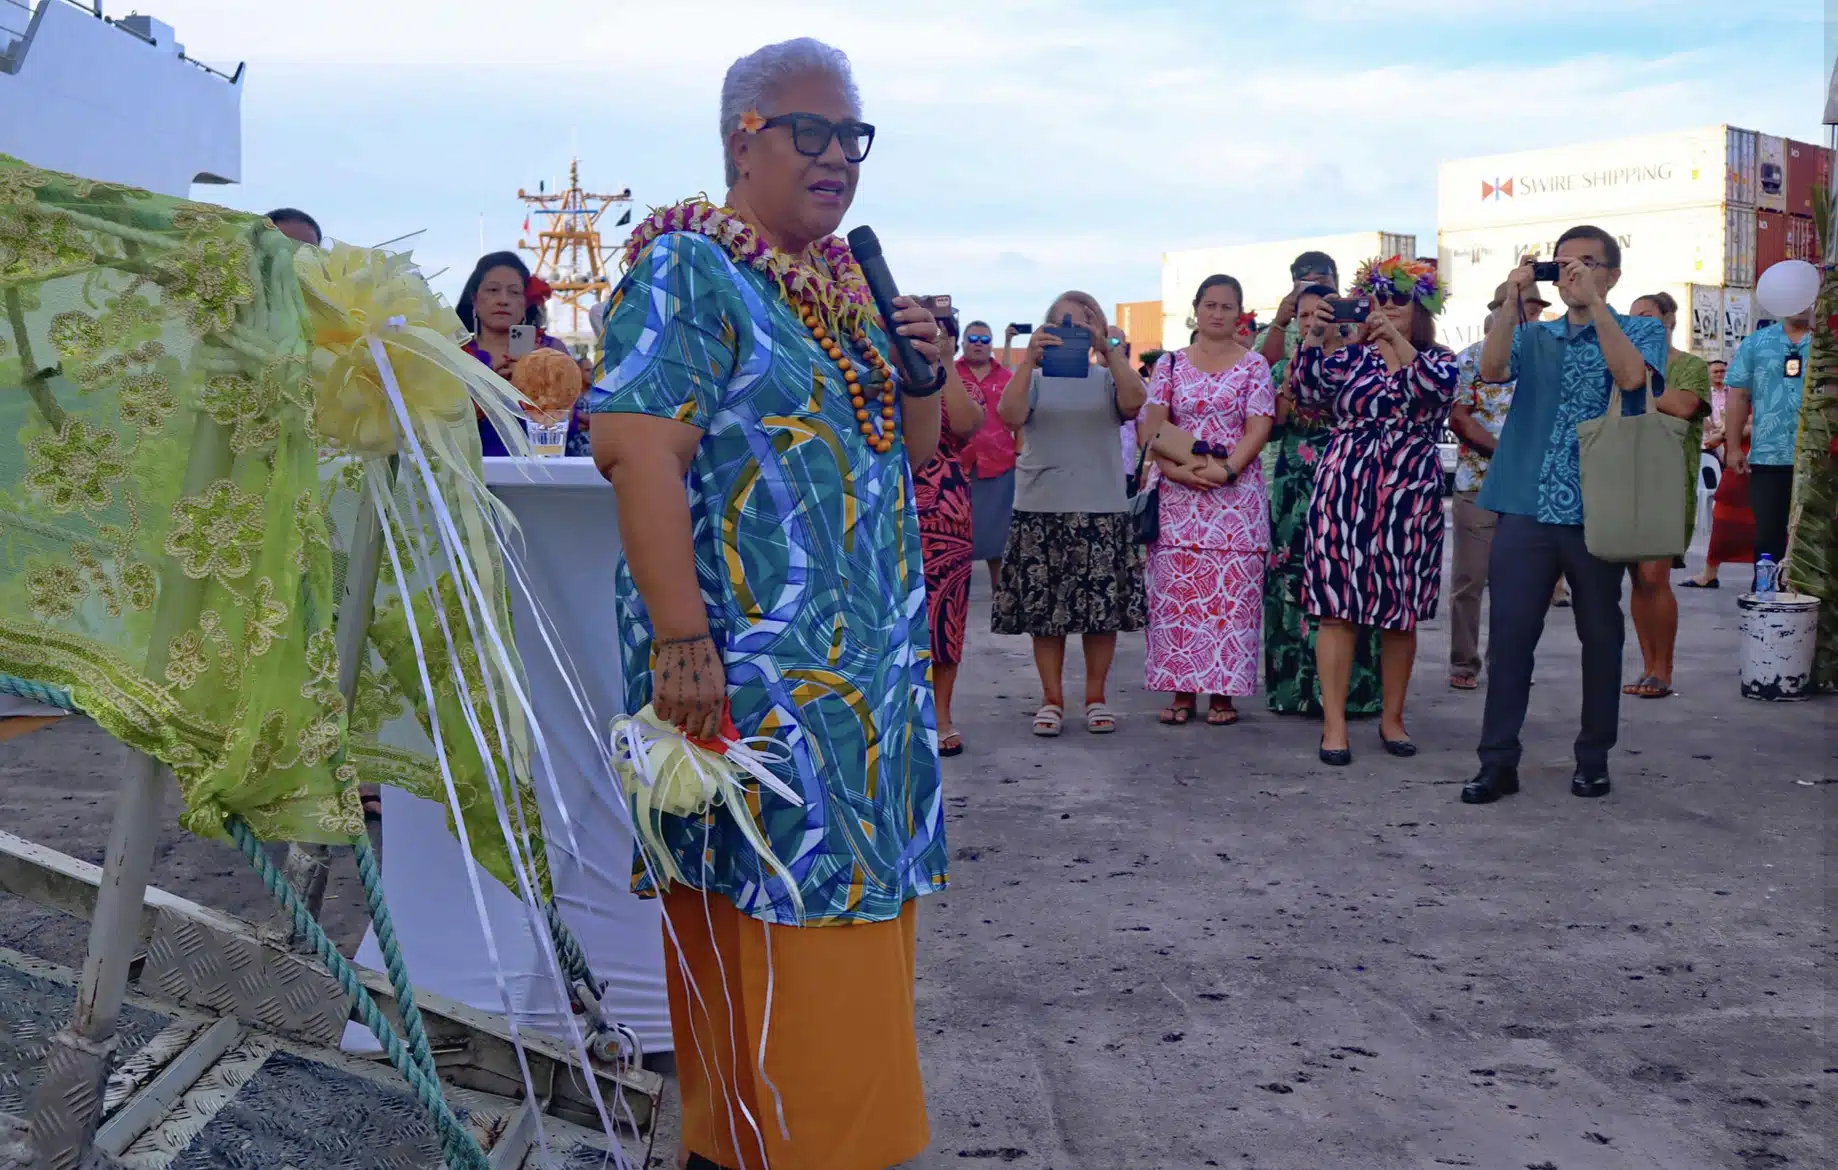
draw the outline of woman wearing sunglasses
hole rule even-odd
[[[872,140],[845,54],[811,39],[771,45],[734,63],[721,86],[720,123],[729,192],[722,207],[699,198],[657,211],[635,230],[606,326],[604,375],[590,397],[593,458],[613,485],[624,549],[615,589],[628,702],[701,739],[767,736],[783,760],[773,769],[801,801],[757,788],[738,812],[753,819],[749,837],[727,812],[657,817],[658,850],[685,880],[669,883],[642,869],[638,889],[663,895],[665,971],[682,1103],[682,1164],[694,1170],[767,1166],[880,1170],[918,1156],[929,1140],[913,1015],[916,899],[944,888],[947,861],[927,649],[929,637],[913,474],[940,446],[941,386],[908,385],[891,370],[889,330],[898,329],[934,368],[942,362],[932,310],[905,297],[884,323],[840,231]]]
[[[1434,318],[1446,295],[1433,265],[1394,257],[1362,265],[1346,298],[1369,306],[1363,325],[1335,320],[1336,300],[1322,300],[1307,324],[1295,382],[1300,406],[1331,407],[1337,421],[1320,463],[1308,517],[1304,593],[1306,608],[1320,620],[1315,651],[1323,711],[1321,761],[1343,767],[1352,760],[1345,704],[1358,638],[1365,628],[1381,630],[1381,744],[1390,755],[1408,757],[1417,753],[1404,725],[1404,706],[1416,650],[1416,623],[1434,617],[1440,595],[1444,526],[1439,439],[1451,408],[1458,373],[1455,356],[1435,341]],[[1323,344],[1331,330],[1350,343],[1328,355]]]

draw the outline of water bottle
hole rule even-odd
[[[1777,568],[1771,554],[1761,554],[1755,565],[1752,591],[1761,600],[1770,601],[1774,600],[1777,587],[1776,579]]]

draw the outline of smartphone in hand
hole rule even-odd
[[[1028,335],[1033,332],[1034,326],[1030,323],[1018,323],[1011,323],[1008,328],[1018,335]]]
[[[508,357],[516,359],[529,355],[536,348],[537,334],[537,327],[533,325],[520,324],[511,326],[509,332]]]

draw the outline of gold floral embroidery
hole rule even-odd
[[[298,765],[308,767],[315,766],[330,758],[338,751],[342,738],[342,722],[334,717],[323,717],[310,723],[298,732],[297,743],[299,752]]]
[[[56,436],[45,435],[29,445],[27,485],[45,497],[53,510],[62,513],[80,509],[85,513],[107,509],[113,500],[112,483],[127,476],[130,467],[119,452],[116,434],[96,429],[79,418],[68,418]]]
[[[149,430],[162,430],[167,418],[178,406],[166,377],[156,371],[130,376],[122,383],[119,409],[123,420]]]
[[[137,563],[128,565],[122,572],[122,583],[128,605],[133,610],[144,612],[152,609],[157,598],[158,580],[156,572],[146,564]]]
[[[283,635],[281,626],[289,616],[289,608],[276,595],[273,582],[264,576],[258,581],[253,601],[245,623],[244,637],[249,655],[258,657],[267,653]]]
[[[285,744],[286,718],[281,711],[273,711],[264,717],[255,742],[251,750],[250,767],[252,779],[260,780],[280,764],[280,753]]]
[[[66,362],[85,364],[95,359],[106,346],[101,322],[89,314],[74,310],[56,314],[47,330],[47,338],[52,346]]]
[[[231,442],[233,451],[244,453],[272,444],[279,435],[279,423],[273,414],[280,402],[280,395],[276,384],[268,379],[255,379],[233,374],[211,378],[200,396],[200,406],[219,424],[233,428]]]
[[[93,261],[95,255],[87,246],[81,232],[64,217],[43,212],[33,205],[15,205],[0,199],[0,275],[12,279],[45,279],[64,271],[74,270]]]
[[[204,674],[208,666],[204,654],[202,640],[197,630],[188,630],[170,641],[168,660],[165,671],[165,678],[182,690],[192,688]]]
[[[165,552],[178,559],[187,576],[194,579],[213,577],[229,582],[247,576],[260,552],[263,538],[262,499],[226,480],[218,480],[203,497],[195,496],[182,499],[174,508],[175,519],[165,543]]]
[[[86,591],[80,576],[69,565],[37,563],[28,569],[26,580],[30,606],[35,615],[45,620],[60,621],[73,617]]]
[[[190,324],[202,334],[225,332],[234,323],[238,309],[253,302],[255,289],[250,271],[253,252],[245,239],[196,234],[183,245],[160,260],[154,277],[170,296],[186,303]]]
[[[401,716],[403,709],[403,699],[388,673],[376,671],[368,661],[361,668],[357,691],[350,717],[351,730],[356,734],[375,735],[386,725]]]
[[[36,191],[45,187],[50,182],[50,174],[29,167],[0,164],[0,204],[22,205],[36,201]]]

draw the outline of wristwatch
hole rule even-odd
[[[910,397],[928,397],[939,393],[947,382],[949,374],[948,369],[943,362],[937,364],[935,376],[932,382],[923,387],[910,387],[905,390],[906,395]]]

